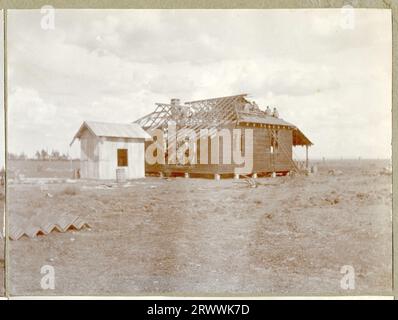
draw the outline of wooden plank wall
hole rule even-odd
[[[80,170],[80,174],[81,178],[86,179],[98,179],[99,177],[98,139],[97,137],[92,134],[86,129],[82,134],[80,141],[81,145]]]
[[[100,179],[116,179],[116,171],[119,167],[117,161],[117,149],[127,149],[128,161],[128,166],[122,167],[126,172],[126,178],[129,179],[143,178],[145,176],[144,151],[144,139],[135,139],[113,138],[103,138],[99,144],[99,175]]]
[[[244,135],[244,129],[253,129],[253,152],[246,155],[253,157],[253,168],[252,173],[264,173],[276,171],[281,172],[292,170],[291,160],[292,154],[292,131],[289,129],[282,129],[278,130],[278,136],[279,144],[283,145],[283,151],[281,145],[275,152],[275,154],[271,154],[270,150],[271,142],[271,138],[269,130],[263,127],[243,126],[238,126]],[[224,155],[223,152],[222,138],[221,137],[219,149],[220,164],[211,164],[211,150],[208,151],[209,157],[208,164],[200,164],[200,146],[198,140],[197,149],[197,160],[198,164],[194,165],[164,165],[158,164],[150,165],[145,162],[145,171],[149,173],[160,172],[192,173],[207,174],[212,174],[216,173],[223,174],[233,174],[235,169],[243,165],[223,164],[222,159]],[[233,140],[228,147],[232,155],[233,149]],[[232,128],[228,128],[231,132],[232,138]],[[152,142],[147,142],[146,145],[147,146]],[[210,149],[210,140],[208,143]],[[244,146],[243,151],[244,154]]]
[[[279,136],[278,138],[279,142],[279,146],[276,151],[275,158],[275,171],[285,171],[293,169],[292,160],[292,148],[293,134],[292,130],[279,130]]]
[[[128,149],[128,166],[122,168],[126,169],[127,179],[144,178],[145,176],[144,140],[145,139],[102,138],[98,138],[87,130],[85,130],[82,134],[80,141],[81,145],[80,170],[80,176],[84,179],[97,179],[112,180],[116,179],[117,159],[117,149]]]

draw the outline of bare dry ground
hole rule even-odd
[[[50,184],[44,193],[38,184],[9,184],[9,212],[12,224],[19,217],[44,212],[55,216],[64,213],[80,215],[91,225],[90,229],[40,236],[34,239],[25,238],[10,242],[11,269],[10,273],[11,295],[70,295],[205,294],[285,295],[296,294],[375,294],[391,290],[392,272],[391,176],[380,173],[387,162],[364,160],[319,163],[318,175],[258,179],[260,185],[256,188],[249,188],[244,181],[172,178],[167,180],[154,177],[133,181],[125,185],[108,187],[92,182],[62,183]],[[347,291],[340,288],[341,268],[345,265],[353,265],[356,275],[356,290]],[[55,290],[42,290],[40,286],[40,270],[43,265],[52,265],[55,269]],[[335,175],[328,175],[329,169],[335,169]]]

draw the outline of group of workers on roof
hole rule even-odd
[[[279,118],[279,113],[277,109],[276,108],[275,106],[273,109],[273,111],[271,111],[271,109],[268,105],[265,111],[264,111],[267,116],[272,116],[276,118]]]
[[[244,106],[244,111],[246,112],[250,112],[254,111],[261,112],[261,111],[258,105],[254,101],[251,103],[246,103]],[[266,114],[264,115],[271,116],[277,118],[279,118],[279,114],[278,110],[274,107],[272,111],[269,106],[267,106],[265,111],[262,111]]]

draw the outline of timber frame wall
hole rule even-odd
[[[294,163],[292,159],[292,147],[293,137],[291,128],[268,127],[270,128],[256,126],[249,124],[239,124],[233,128],[242,129],[242,136],[244,128],[253,130],[253,152],[252,156],[253,166],[252,170],[246,174],[267,174],[275,172],[284,174],[294,169]],[[228,164],[223,164],[223,146],[221,137],[219,148],[219,164],[211,164],[211,143],[209,138],[208,145],[208,153],[209,157],[208,164],[200,164],[200,155],[199,140],[197,143],[197,164],[179,165],[181,164],[155,164],[153,165],[146,163],[145,168],[146,173],[152,173],[180,174],[184,173],[193,174],[234,174],[237,167],[241,167],[244,165]],[[274,152],[270,153],[273,140],[271,137],[273,129],[277,131],[277,146],[274,145]],[[232,155],[233,141],[232,140],[229,146]],[[244,137],[243,139],[243,148],[242,155],[247,156],[244,152]],[[150,143],[149,141],[146,146]]]
[[[183,137],[178,130],[186,128],[193,130],[197,134],[203,129],[208,129],[212,137],[222,129],[253,129],[253,153],[251,157],[253,164],[252,170],[246,174],[286,173],[299,170],[292,158],[292,147],[297,145],[309,147],[312,143],[298,128],[275,115],[271,115],[260,109],[255,102],[248,102],[246,93],[237,95],[186,102],[183,105],[179,103],[179,99],[172,99],[170,104],[157,103],[153,112],[135,121],[145,130],[153,136],[155,130],[168,131],[169,122],[176,126],[177,132],[177,142]],[[208,149],[209,159],[208,164],[200,164],[200,142],[196,141],[196,148],[197,164],[182,165],[168,164],[166,158],[166,164],[153,164],[145,163],[145,173],[159,173],[174,174],[183,173],[187,175],[192,174],[211,174],[215,175],[228,174],[234,174],[237,167],[243,167],[243,165],[229,164],[223,164],[222,155],[224,145],[220,142],[219,159],[219,164],[211,164],[211,141],[208,142]],[[233,150],[233,140],[229,148]],[[272,145],[274,152],[270,153]]]

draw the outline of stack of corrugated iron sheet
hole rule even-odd
[[[13,240],[17,240],[24,236],[31,238],[37,237],[39,235],[46,235],[54,231],[63,232],[70,230],[79,230],[85,227],[90,227],[87,223],[78,216],[70,215],[50,216],[40,215],[36,215],[29,218],[17,217],[11,217],[9,228],[9,237]]]

